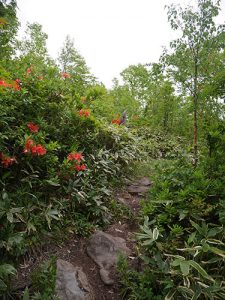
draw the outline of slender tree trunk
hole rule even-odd
[[[198,126],[197,110],[198,102],[198,94],[197,90],[198,86],[198,67],[197,62],[198,64],[197,57],[195,57],[195,64],[194,81],[194,91],[193,95],[194,113],[194,142],[193,146],[194,150],[194,167],[196,167],[198,163]]]
[[[194,150],[194,165],[196,168],[198,161],[198,152],[197,154],[198,148],[197,131],[197,100],[198,99],[194,98],[194,146],[193,144]]]

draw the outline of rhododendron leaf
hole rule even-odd
[[[60,186],[60,184],[56,182],[54,182],[50,180],[46,180],[46,182],[52,186]]]
[[[27,229],[30,234],[31,231],[36,232],[37,231],[35,225],[34,227],[33,223],[29,222],[27,224]]]
[[[11,223],[13,223],[14,219],[12,212],[8,212],[7,215],[7,220]]]
[[[22,300],[29,300],[30,299],[28,287],[27,289],[27,286],[24,292]]]
[[[5,200],[8,198],[8,194],[4,191],[2,195],[2,199]]]
[[[0,266],[0,277],[11,275],[12,275],[16,274],[16,270],[12,265],[8,264],[3,264],[1,265]]]
[[[180,267],[181,271],[185,277],[186,276],[189,274],[190,266],[189,262],[187,261],[181,261],[180,263]]]
[[[4,281],[0,279],[0,290],[4,291],[5,290],[7,289],[7,285],[3,282]]]
[[[10,237],[8,240],[8,246],[11,247],[11,246],[20,244],[23,238],[21,234],[19,233],[20,234],[15,234],[15,235]]]

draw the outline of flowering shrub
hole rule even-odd
[[[70,74],[66,73],[67,72],[63,72],[60,74],[62,78],[70,78]]]
[[[114,124],[120,125],[121,124],[121,120],[119,119],[113,119],[112,122]]]
[[[83,155],[80,153],[79,153],[73,152],[75,153],[70,153],[67,158],[68,158],[69,161],[73,161],[74,160],[79,162],[83,159]]]
[[[83,159],[84,161],[84,158],[82,154],[81,153],[73,152],[74,153],[70,153],[67,158],[69,162],[75,162],[74,166],[75,170],[80,171],[85,171],[86,169],[86,165],[84,164],[80,164]]]
[[[15,157],[10,157],[1,152],[0,153],[0,159],[1,163],[3,166],[3,167],[7,168],[11,165],[17,162]]]
[[[27,152],[30,152],[31,151],[34,156],[35,155],[44,155],[46,154],[46,150],[42,145],[38,144],[39,145],[33,145],[30,150],[30,151],[28,149]]]
[[[0,81],[0,86],[4,87],[8,87],[12,88],[12,85],[10,84],[8,84],[3,80]]]
[[[21,89],[20,85],[20,81],[19,79],[15,79],[17,80],[13,81],[13,83],[9,83],[11,84],[5,82],[4,80],[0,80],[0,87],[3,87],[14,88],[14,90],[18,90],[17,91]]]
[[[27,72],[27,76],[28,75],[32,72],[32,68],[30,68],[32,67],[28,68],[26,72]]]
[[[0,239],[4,260],[24,254],[28,248],[39,242],[47,231],[58,230],[64,226],[75,232],[82,232],[82,224],[90,222],[103,224],[107,210],[107,198],[111,181],[121,178],[125,172],[125,166],[129,165],[129,161],[135,158],[135,150],[132,144],[134,142],[124,128],[113,128],[90,116],[90,109],[82,107],[80,100],[83,93],[79,94],[69,80],[63,80],[71,77],[68,73],[63,73],[54,65],[28,63],[26,59],[21,58],[12,65],[18,65],[18,69],[9,70],[5,80],[0,80],[0,179],[1,194],[0,221],[1,226]],[[19,78],[14,81],[10,78]]]
[[[81,116],[88,117],[90,116],[90,112],[87,110],[81,109],[79,112],[79,116],[80,116],[83,117]]]
[[[75,165],[75,169],[78,171],[85,171],[86,169],[86,165],[84,164],[80,165]]]

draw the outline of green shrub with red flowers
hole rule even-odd
[[[68,38],[57,62],[52,60],[47,53],[46,44],[47,35],[42,32],[40,24],[28,24],[27,36],[21,41],[17,41],[13,57],[8,57],[0,62],[0,218],[0,296],[7,290],[10,276],[14,274],[18,259],[22,255],[32,253],[35,247],[45,242],[45,236],[58,236],[62,239],[61,232],[74,232],[80,234],[87,234],[96,224],[101,225],[109,221],[108,204],[111,185],[126,175],[131,161],[138,158],[136,143],[132,135],[126,128],[104,123],[104,116],[95,113],[93,103],[97,98],[104,94],[104,89],[96,84],[95,78],[91,75],[82,57],[73,48],[73,44]]]
[[[126,128],[105,124],[100,120],[95,118],[89,108],[82,105],[77,95],[71,94],[67,88],[69,84],[70,76],[60,72],[55,65],[46,66],[42,71],[40,67],[18,64],[19,68],[13,73],[9,71],[7,79],[0,77],[0,184],[1,188],[0,213],[0,250],[4,259],[1,263],[16,262],[18,258],[43,241],[43,237],[50,232],[59,232],[65,227],[71,232],[84,233],[95,224],[103,224],[108,221],[108,199],[110,195],[110,184],[126,175],[130,161],[137,159],[137,147],[131,134]],[[2,278],[4,284],[0,289],[2,293],[7,289],[6,278]]]

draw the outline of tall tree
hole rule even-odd
[[[139,102],[144,106],[145,106],[148,101],[149,95],[149,89],[151,85],[150,80],[150,75],[148,70],[146,66],[141,64],[137,64],[139,65],[131,65],[120,73],[121,76],[124,82],[134,99]]]
[[[14,46],[16,35],[18,29],[19,23],[17,18],[16,13],[17,4],[15,0],[8,1],[4,0],[0,0],[0,62],[2,63],[5,61],[9,60],[14,52]]]
[[[90,84],[95,82],[95,78],[91,75],[86,63],[84,59],[79,53],[76,49],[74,45],[74,41],[68,36],[67,36],[58,58],[59,63],[62,70],[62,71],[70,74],[71,80],[73,80],[74,84],[75,85],[78,92],[82,95],[84,92],[86,87]]]
[[[177,102],[177,98],[174,94],[174,89],[172,85],[163,75],[162,69],[160,64],[153,63],[155,64],[143,65],[132,65],[127,68],[120,73],[124,82],[123,90],[127,90],[130,95],[130,103],[132,97],[132,103],[135,108],[134,113],[139,105],[138,112],[144,119],[147,124],[160,128],[167,131],[172,127],[174,117],[174,113],[176,109]],[[131,105],[128,102],[128,107]]]
[[[189,6],[183,9],[179,6],[172,5],[168,7],[168,19],[172,28],[172,29],[181,31],[181,37],[171,43],[171,47],[174,51],[171,55],[165,54],[163,58],[169,66],[168,71],[172,76],[177,84],[180,84],[180,88],[192,99],[193,107],[194,139],[193,143],[194,157],[194,164],[196,167],[198,160],[198,117],[201,95],[201,90],[209,78],[207,70],[213,63],[212,59],[210,59],[210,54],[216,49],[218,50],[217,36],[221,33],[222,27],[215,25],[214,18],[218,15],[219,11],[220,0],[196,0],[197,10]]]
[[[45,62],[49,62],[50,59],[48,53],[47,46],[47,42],[48,36],[47,34],[43,32],[42,27],[43,26],[38,23],[34,23],[30,24],[28,22],[25,34],[25,36],[22,41],[18,42],[20,53],[22,57],[26,57],[28,61],[28,63],[33,64],[33,63],[37,65],[40,64],[44,64]]]

